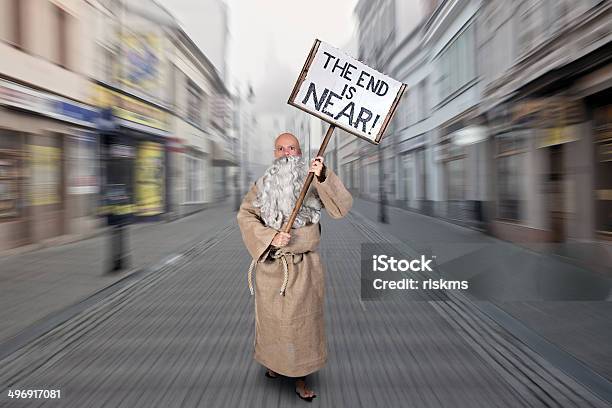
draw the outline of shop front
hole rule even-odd
[[[446,203],[446,207],[441,216],[448,219],[477,228],[484,228],[485,221],[485,205],[488,199],[489,190],[487,185],[488,165],[488,132],[479,119],[472,117],[473,113],[468,112],[461,117],[442,127],[436,153],[436,159],[441,165],[443,184],[443,190]]]
[[[594,111],[594,126],[593,126],[596,157],[594,165],[595,165],[595,226],[597,237],[604,240],[612,241],[612,104],[608,103],[597,107]]]
[[[99,131],[101,138],[101,155],[103,163],[101,214],[114,215],[119,219],[129,218],[130,222],[149,221],[161,219],[168,210],[169,178],[165,175],[168,164],[167,144],[169,135],[168,128],[168,113],[160,108],[137,98],[100,86],[96,86],[96,104],[102,109],[103,117],[99,122]]]
[[[591,184],[592,176],[589,170],[592,161],[590,151],[583,101],[560,96],[529,97],[507,106],[510,113],[506,120],[506,125],[495,134],[496,187],[497,211],[494,229],[498,236],[517,242],[564,242],[570,239],[587,239],[583,230],[590,212],[584,202],[586,197],[580,192]]]
[[[0,250],[12,248],[67,234],[84,234],[93,230],[99,225],[94,207],[87,204],[95,202],[98,190],[97,153],[98,140],[94,131],[99,110],[84,104],[7,80],[0,80]]]
[[[428,199],[427,185],[428,181],[426,143],[426,134],[422,134],[400,143],[399,148],[400,153],[397,157],[398,168],[397,191],[398,206],[415,210],[431,216],[431,203]]]

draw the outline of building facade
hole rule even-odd
[[[0,3],[0,251],[61,236],[77,238],[106,225],[108,220],[104,215],[129,215],[132,221],[160,220],[198,210],[213,201],[227,198],[229,182],[238,163],[235,158],[238,144],[232,132],[231,98],[219,73],[204,54],[180,28],[175,18],[155,1],[130,2],[121,0],[8,0]]]
[[[478,109],[487,121],[493,146],[495,208],[491,229],[496,236],[517,242],[590,242],[610,239],[612,218],[610,194],[610,112],[611,58],[610,43],[612,36],[609,23],[612,16],[610,1],[555,1],[487,2],[481,13],[482,36],[480,58],[483,63],[483,99]]]
[[[99,224],[96,211],[99,183],[99,171],[96,160],[99,149],[99,141],[96,130],[97,110],[88,103],[89,78],[93,70],[91,42],[75,40],[89,37],[87,21],[88,9],[84,2],[76,1],[4,1],[0,3],[0,250],[39,242],[62,235],[83,234],[94,230]]]
[[[358,3],[355,11],[359,20],[359,59],[407,84],[407,90],[377,154],[372,147],[346,137],[341,143],[340,165],[353,192],[365,198],[423,213],[489,232],[497,237],[520,243],[554,242],[559,243],[609,242],[611,233],[610,142],[611,2],[594,0],[568,1],[526,0],[516,2],[463,0],[425,1],[406,15],[408,2],[379,0],[374,6],[364,1]],[[414,19],[415,9],[421,10],[420,18]],[[562,252],[569,246],[555,246]],[[395,18],[387,17],[388,9]]]
[[[218,173],[217,167],[224,168],[223,163],[217,163],[226,159],[218,133],[225,133],[232,125],[225,121],[228,108],[219,107],[219,101],[225,100],[229,94],[212,64],[181,28],[177,28],[166,33],[171,39],[172,47],[170,52],[171,64],[170,64],[172,88],[170,99],[172,114],[172,125],[173,145],[170,152],[171,182],[172,190],[171,197],[173,217],[182,216],[204,208],[223,195],[216,190],[224,181],[214,180]]]

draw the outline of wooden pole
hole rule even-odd
[[[293,210],[283,231],[284,232],[289,233],[304,200],[307,192],[313,180],[314,176],[314,172],[309,172]],[[324,153],[333,133],[335,126],[330,124],[322,143],[316,156],[323,156]]]

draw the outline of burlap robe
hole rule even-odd
[[[256,197],[257,189],[255,183],[243,200],[237,218],[244,242],[252,258],[257,261],[254,274],[255,286],[255,327],[254,358],[262,365],[282,375],[293,377],[304,376],[322,368],[327,360],[327,346],[324,317],[324,303],[325,285],[324,270],[318,251],[321,229],[318,223],[292,229],[290,243],[281,250],[294,254],[285,256],[288,266],[288,279],[284,297],[280,292],[284,278],[283,259],[271,257],[271,241],[278,231],[263,224],[258,208],[253,207],[252,203]],[[324,181],[320,182],[315,176],[311,188],[315,188],[325,209],[332,218],[340,218],[346,215],[352,206],[352,197],[333,170],[326,168]]]

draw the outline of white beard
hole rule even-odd
[[[300,156],[286,156],[274,160],[271,166],[267,169],[262,177],[257,180],[256,184],[258,192],[256,198],[253,202],[253,206],[260,209],[260,215],[266,226],[279,230],[285,222],[289,219],[308,173],[305,160]],[[297,228],[319,222],[322,204],[314,188],[310,188],[305,198],[292,227]]]

